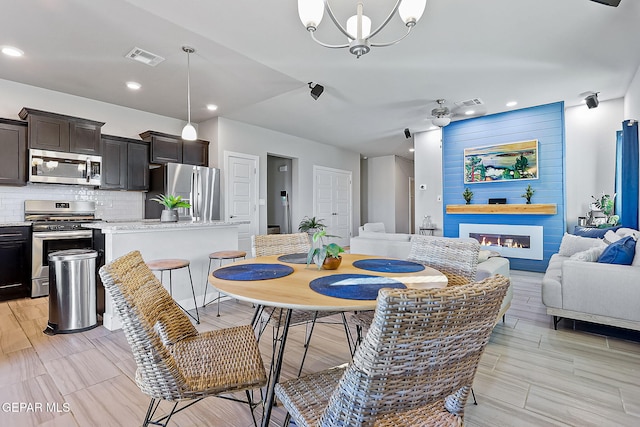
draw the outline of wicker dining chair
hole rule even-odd
[[[477,269],[480,246],[477,240],[473,239],[450,238],[433,236],[415,235],[411,237],[411,245],[408,259],[436,269],[445,275],[448,280],[448,286],[456,286],[469,283],[475,280]],[[363,328],[367,328],[373,320],[373,311],[366,311],[353,314],[350,320],[356,325],[357,335],[357,342],[360,342]]]
[[[374,426],[378,427],[405,426],[459,426],[463,424],[464,411],[480,358],[491,334],[499,308],[509,285],[509,278],[496,275],[479,282],[439,289],[383,289],[379,292],[374,320],[366,336],[348,365],[290,380],[276,385],[276,394],[298,427],[323,426]]]
[[[228,396],[224,398],[249,404],[255,425],[254,408],[259,404],[252,401],[251,390],[264,386],[267,381],[266,374],[253,329],[249,325],[199,333],[145,263],[140,253],[133,251],[100,268],[99,273],[123,325],[123,329],[137,365],[135,380],[141,391],[152,398],[143,423],[145,427],[150,424],[166,426],[174,414],[190,406],[205,397],[245,391],[247,401]],[[169,414],[152,421],[162,400],[174,402]],[[178,403],[189,400],[179,408]]]
[[[308,233],[295,233],[293,234],[282,234],[260,235],[252,236],[252,254],[255,256],[264,256],[281,255],[303,253],[308,253],[311,247]],[[317,319],[338,314],[342,316],[349,345],[351,348],[352,340],[349,335],[346,317],[343,312],[327,311],[319,311],[293,310],[291,316],[290,325],[299,325],[303,324],[307,326],[304,346],[305,348],[300,367],[301,372],[306,356],[313,330]],[[261,314],[261,318],[263,325],[259,332],[261,336],[264,328],[267,324],[271,325],[274,329],[278,329],[283,326],[285,317],[281,308],[265,307]]]

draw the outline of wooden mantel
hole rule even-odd
[[[503,214],[548,215],[553,215],[557,214],[557,204],[472,204],[466,205],[446,205],[446,214]]]

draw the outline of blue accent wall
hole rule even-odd
[[[543,226],[544,239],[543,260],[528,260],[510,257],[511,269],[545,272],[550,256],[557,252],[566,229],[565,216],[565,166],[564,162],[565,146],[564,102],[550,104],[455,122],[443,129],[443,207],[444,226],[443,235],[449,237],[458,237],[458,227],[460,223],[532,225]],[[529,183],[535,191],[531,203],[552,203],[557,205],[557,215],[446,214],[446,206],[450,204],[465,204],[462,194],[465,187],[464,180],[463,149],[468,148],[522,141],[538,139],[538,156],[539,178],[534,180],[486,182],[465,185],[474,193],[471,204],[486,204],[489,198],[506,198],[508,204],[522,204],[526,201],[521,196]]]

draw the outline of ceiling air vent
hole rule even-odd
[[[484,103],[481,99],[477,98],[473,98],[468,100],[456,102],[454,103],[459,107],[470,107],[474,106],[483,105]]]
[[[136,47],[130,51],[125,57],[142,63],[153,67],[165,60],[165,58]]]

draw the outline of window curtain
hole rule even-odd
[[[616,155],[616,170],[615,189],[616,193],[615,208],[615,212],[620,218],[620,224],[629,228],[638,229],[639,200],[640,170],[638,131],[638,122],[634,120],[628,120],[623,122],[623,130],[617,132]]]

